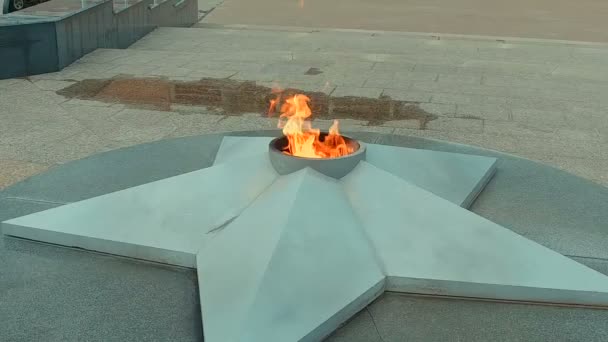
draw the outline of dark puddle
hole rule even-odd
[[[304,73],[306,74],[304,75],[317,75],[323,73],[323,71],[318,68],[312,67]]]
[[[293,88],[284,89],[279,92],[274,91],[268,87],[259,85],[254,82],[225,79],[203,79],[191,82],[171,81],[164,79],[143,79],[118,77],[111,79],[90,79],[80,81],[57,92],[65,97],[118,103],[141,107],[151,107],[161,110],[170,110],[172,104],[178,104],[216,108],[218,114],[229,115],[257,112],[262,116],[279,114],[268,112],[270,101],[279,97],[278,109],[283,100],[298,93],[306,94],[311,99],[310,104],[314,117],[320,119],[353,119],[367,121],[369,125],[377,125],[390,120],[418,120],[420,129],[425,129],[428,122],[434,120],[436,116],[421,109],[418,103],[394,100],[387,96],[378,98],[352,97],[334,97],[322,92],[311,92]]]

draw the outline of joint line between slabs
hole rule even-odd
[[[608,262],[608,258],[596,257],[583,256],[573,255],[564,254],[564,256],[571,258],[579,258],[586,259],[597,260],[601,261]]]
[[[59,202],[55,201],[38,199],[34,199],[22,197],[10,196],[6,196],[8,197],[1,198],[3,199],[32,202],[36,203],[49,204],[56,204],[63,205],[71,203],[72,202]]]
[[[410,292],[386,291],[385,293],[412,297],[427,298],[432,298],[446,300],[456,300],[473,301],[494,303],[501,304],[533,305],[544,306],[574,308],[593,309],[608,311],[608,306],[589,304],[577,304],[553,302],[546,302],[526,300],[504,299],[477,297],[471,297],[452,295],[433,294]]]
[[[372,314],[367,307],[365,309],[369,315],[372,321],[372,323],[379,338],[380,338],[381,342],[386,342],[380,333],[374,318]]]

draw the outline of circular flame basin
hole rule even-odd
[[[288,145],[287,137],[284,136],[273,139],[269,144],[269,155],[271,164],[278,173],[282,175],[291,173],[307,167],[310,167],[325,175],[338,179],[343,177],[356,167],[361,160],[365,160],[366,152],[365,145],[354,139],[344,136],[343,137],[347,144],[354,147],[354,152],[344,156],[332,158],[315,158],[297,157],[283,152]],[[323,139],[329,134],[321,131],[320,138]]]

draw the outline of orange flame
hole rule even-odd
[[[279,118],[278,128],[282,128],[284,134],[288,140],[288,145],[283,152],[292,156],[312,158],[333,158],[343,156],[353,152],[354,148],[348,145],[345,140],[340,134],[337,120],[334,121],[327,135],[323,135],[323,140],[319,129],[312,128],[310,119],[312,112],[308,105],[310,98],[305,95],[297,94],[292,97],[287,98],[281,107],[281,114]],[[275,99],[270,101],[269,114],[273,112],[280,98]]]

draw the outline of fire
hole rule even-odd
[[[310,98],[302,94],[297,94],[292,97],[287,98],[280,108],[281,113],[279,119],[278,128],[282,128],[283,134],[287,137],[288,143],[283,152],[290,155],[298,157],[315,158],[333,158],[343,156],[354,152],[354,148],[346,143],[345,139],[340,135],[339,130],[338,121],[334,120],[333,124],[326,135],[321,133],[319,129],[312,128],[310,120],[312,112],[308,105]],[[269,115],[274,111],[280,101],[280,97],[270,101]]]

